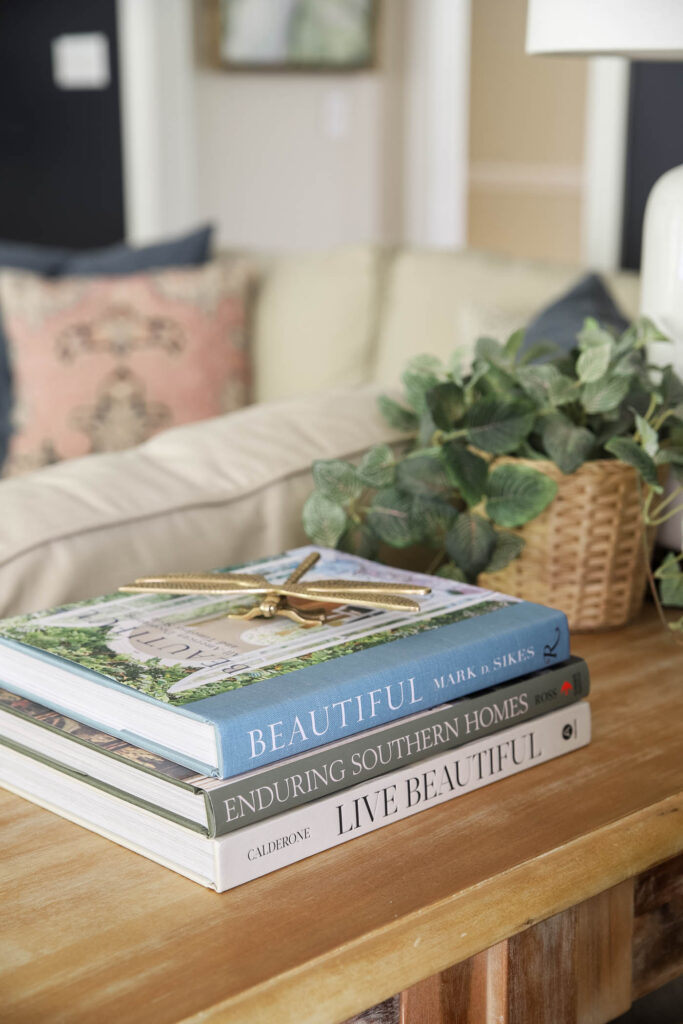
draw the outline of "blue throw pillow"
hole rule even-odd
[[[0,268],[8,268],[29,271],[47,276],[54,276],[59,274],[61,266],[71,253],[69,249],[34,245],[27,243],[0,240]]]
[[[135,249],[124,244],[89,251],[68,253],[58,272],[60,276],[71,275],[123,275],[151,269],[201,265],[209,260],[211,249],[212,226],[206,226],[186,236]]]
[[[211,253],[212,226],[205,226],[185,236],[140,248],[133,248],[123,243],[95,250],[79,251],[56,247],[50,247],[0,240],[0,268],[26,270],[49,277],[66,276],[124,275],[146,270],[201,265],[209,260]],[[12,382],[7,343],[0,316],[0,469],[6,457],[11,430]]]
[[[585,319],[591,317],[595,319],[602,325],[612,328],[620,334],[628,327],[629,322],[618,308],[600,276],[594,273],[589,273],[583,277],[568,291],[554,302],[539,312],[527,326],[523,350],[539,342],[552,341],[567,353],[577,346],[577,334],[581,331]]]

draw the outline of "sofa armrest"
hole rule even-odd
[[[293,401],[256,405],[222,417],[166,431],[134,449],[116,453],[87,456],[0,483],[0,615],[7,616],[87,598],[110,591],[140,575],[226,566],[274,553],[307,541],[301,527],[301,508],[312,487],[310,468],[316,458],[352,458],[374,443],[397,441],[400,435],[385,424],[377,412],[375,390],[356,390],[313,396]]]

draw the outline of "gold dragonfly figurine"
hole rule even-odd
[[[419,612],[420,604],[406,595],[425,595],[431,592],[429,587],[405,583],[388,583],[339,579],[325,579],[299,583],[300,578],[319,560],[320,554],[312,551],[293,571],[283,583],[276,583],[259,574],[238,573],[182,573],[137,578],[133,583],[119,587],[120,591],[129,593],[154,592],[174,594],[263,595],[258,603],[244,612],[231,614],[229,618],[250,619],[258,617],[269,619],[279,615],[305,625],[323,624],[327,618],[326,613],[306,612],[292,605],[288,599],[293,598],[316,604],[346,604],[392,611]]]

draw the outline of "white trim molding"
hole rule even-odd
[[[117,10],[126,236],[131,243],[144,243],[195,226],[197,217],[197,187],[194,84],[193,19],[193,0],[117,0]]]
[[[404,226],[405,242],[415,245],[448,248],[464,246],[467,235],[467,209],[469,101],[470,0],[409,0],[407,24],[406,99]]]

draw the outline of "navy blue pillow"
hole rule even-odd
[[[9,268],[29,271],[47,276],[54,276],[59,274],[61,266],[71,253],[68,249],[55,247],[39,246],[28,243],[24,243],[0,240],[0,268]]]
[[[146,270],[201,265],[209,260],[211,253],[212,226],[205,226],[188,235],[140,248],[132,248],[123,243],[95,250],[78,251],[56,247],[50,247],[0,240],[0,268],[26,270],[50,277],[72,275],[90,276],[99,275],[124,275]],[[6,339],[0,318],[0,469],[6,457],[11,429],[12,383]]]
[[[135,249],[123,243],[105,248],[80,252],[69,252],[58,272],[60,276],[71,275],[123,275],[151,269],[201,265],[210,258],[212,227],[206,226],[186,236]]]
[[[552,341],[567,353],[577,346],[577,334],[581,331],[585,319],[591,317],[597,320],[601,325],[613,328],[620,334],[628,327],[629,322],[618,308],[600,276],[594,273],[590,273],[583,277],[568,291],[554,302],[539,312],[527,326],[523,350],[541,341]]]

